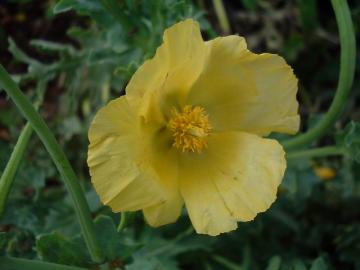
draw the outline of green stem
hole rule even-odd
[[[13,151],[0,179],[0,219],[4,212],[7,199],[18,167],[22,159],[33,130],[30,124],[27,123],[21,133],[15,146]]]
[[[128,212],[121,212],[121,214],[120,221],[118,226],[117,231],[120,232],[126,227],[128,220]]]
[[[223,4],[222,0],[213,0],[213,3],[216,15],[219,21],[220,26],[224,34],[229,34],[231,30],[230,29],[230,25],[226,12],[225,8]]]
[[[339,155],[345,155],[347,152],[345,148],[343,148],[335,146],[326,146],[328,147],[323,147],[306,150],[291,152],[286,155],[287,160],[302,158],[308,158],[321,157]]]
[[[78,217],[84,238],[92,258],[96,262],[103,262],[103,255],[95,234],[94,225],[92,221],[91,214],[81,187],[73,170],[62,149],[59,145],[48,127],[27,98],[21,91],[16,84],[11,78],[1,64],[0,66],[0,88],[3,88],[14,102],[23,115],[29,122],[43,143],[49,153],[62,177],[74,203],[76,213]]]
[[[243,260],[241,264],[241,268],[245,270],[249,269],[253,269],[251,267],[252,261],[251,250],[249,245],[245,245],[243,249]]]
[[[0,257],[0,269],[9,270],[32,270],[30,269],[39,270],[87,270],[84,268],[79,267],[63,265],[52,263],[34,260],[23,259],[12,257]]]
[[[33,130],[30,124],[31,123],[27,123],[23,129],[13,150],[13,151],[0,179],[0,218],[2,217],[5,211],[6,202],[8,198],[11,188],[12,184],[15,179],[15,175],[22,159],[24,155],[25,150],[27,146]],[[37,101],[35,101],[34,105],[37,109],[43,101],[44,92],[46,87],[47,81],[43,78],[38,80],[36,91],[38,94]]]
[[[286,150],[292,149],[307,145],[318,139],[326,133],[329,128],[331,128],[339,116],[344,106],[351,88],[353,81],[355,69],[355,64],[356,44],[352,20],[348,5],[346,0],[331,0],[333,8],[335,12],[337,22],[340,36],[341,55],[340,58],[340,69],[338,85],[334,99],[331,104],[329,110],[316,126],[312,128],[305,133],[291,139],[282,142],[282,144]]]

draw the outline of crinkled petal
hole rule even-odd
[[[142,104],[133,104],[140,109],[140,114],[144,116],[147,120],[152,120],[163,121],[173,106],[177,106],[181,102],[193,83],[197,78],[202,69],[205,53],[205,44],[202,39],[199,24],[195,21],[191,19],[187,19],[172,26],[165,31],[163,37],[163,43],[157,50],[155,55],[152,59],[148,60],[135,72],[126,89],[127,97],[130,101],[134,99]]]
[[[296,133],[299,127],[298,103],[296,99],[297,85],[297,80],[291,68],[280,56],[272,54],[254,54],[247,50],[244,38],[237,36],[219,37],[207,43],[207,59],[202,72],[190,91],[187,99],[187,103],[203,106],[209,115],[212,124],[215,130],[222,131],[243,131],[257,134],[262,136],[267,135],[271,132]]]
[[[145,135],[140,132],[140,122],[137,116],[130,107],[125,97],[121,97],[112,101],[100,110],[95,117],[91,125],[89,132],[89,137],[90,143],[88,153],[88,162],[92,182],[103,203],[110,206],[115,212],[122,211],[134,211],[158,204],[164,201],[163,191],[157,180],[157,176],[155,170],[148,164],[145,150],[147,138],[143,138]]]
[[[201,154],[188,153],[181,158],[180,165],[181,169],[179,175],[180,190],[191,220],[197,232],[206,234],[215,235],[235,229],[238,221],[250,221],[259,213],[267,210],[276,198],[277,189],[282,179],[286,166],[283,149],[277,141],[242,132],[224,132],[212,134],[209,138],[208,148]]]

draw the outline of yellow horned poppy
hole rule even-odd
[[[111,207],[114,212],[143,210],[146,221],[153,227],[175,222],[180,215],[184,202],[193,225],[198,233],[213,235],[234,230],[238,221],[250,221],[260,212],[267,210],[276,198],[277,189],[282,179],[286,166],[283,147],[275,140],[263,138],[272,132],[295,133],[299,128],[298,104],[296,100],[297,80],[291,69],[280,56],[272,54],[254,54],[247,49],[245,39],[236,35],[217,38],[204,43],[197,22],[188,19],[172,26],[164,32],[163,42],[152,59],[148,60],[135,72],[126,89],[126,95],[112,101],[96,114],[89,131],[88,163],[93,184],[103,203]]]

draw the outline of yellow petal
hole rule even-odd
[[[184,199],[191,220],[197,232],[207,234],[214,235],[236,229],[236,221],[251,221],[258,213],[267,210],[276,198],[277,189],[282,179],[286,166],[283,149],[277,141],[258,137],[259,136],[241,132],[225,132],[212,134],[208,142],[208,148],[202,154],[186,153],[181,159],[180,164],[181,168],[179,178],[181,193]]]
[[[141,104],[135,104],[136,108],[140,108],[140,114],[149,120],[150,118],[162,121],[163,115],[169,112],[171,107],[178,106],[179,101],[184,97],[201,71],[204,59],[205,51],[205,44],[202,39],[198,23],[192,19],[188,19],[178,23],[165,30],[163,38],[163,43],[157,50],[155,55],[152,59],[148,60],[135,72],[126,89],[127,97],[130,100],[136,100],[141,101]]]
[[[115,212],[122,211],[134,211],[158,204],[164,201],[163,191],[157,180],[157,176],[154,170],[147,162],[148,157],[144,151],[147,139],[142,132],[140,120],[130,107],[125,97],[121,97],[112,101],[98,112],[91,125],[89,132],[89,137],[90,143],[88,153],[88,162],[92,182],[103,203],[110,206]]]
[[[183,206],[183,200],[180,195],[178,184],[178,162],[176,149],[172,147],[172,139],[171,134],[168,134],[168,130],[164,130],[155,134],[156,138],[153,142],[151,152],[151,163],[158,176],[158,181],[164,191],[164,200],[162,203],[143,209],[143,212],[146,220],[150,225],[155,227],[175,222],[181,214],[181,210]]]
[[[143,209],[143,214],[144,212],[145,219],[150,226],[156,227],[176,222],[180,215],[183,205],[183,201],[177,189],[167,193],[166,199],[163,203]]]
[[[266,135],[272,132],[296,133],[299,127],[298,104],[296,99],[297,85],[297,80],[292,70],[280,56],[272,54],[255,54],[247,51],[244,38],[236,36],[230,36],[213,39],[207,43],[207,64],[190,91],[188,98],[188,103],[203,106],[208,113],[212,124],[215,130],[222,131],[232,130],[237,131],[243,131],[260,135]]]

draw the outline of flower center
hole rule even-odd
[[[206,138],[209,134],[212,128],[209,122],[208,116],[203,108],[199,106],[192,106],[186,105],[179,113],[175,108],[173,111],[173,116],[168,123],[168,127],[173,133],[174,141],[173,146],[179,149],[183,152],[188,152],[190,151],[200,153],[203,149],[207,147],[207,142]]]

